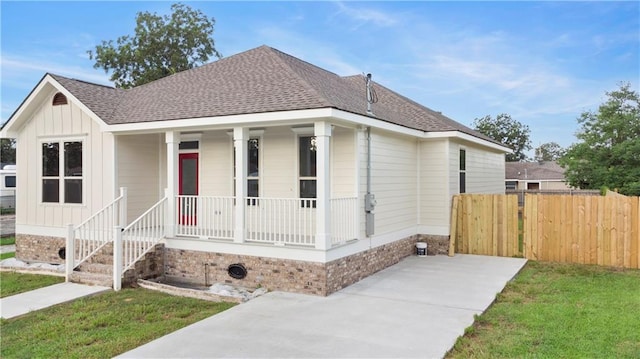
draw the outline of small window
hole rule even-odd
[[[16,176],[5,176],[5,185],[4,183],[5,188],[15,188],[16,186]]]
[[[506,190],[516,190],[517,188],[517,181],[506,181]]]
[[[304,137],[299,137],[299,194],[302,199],[302,207],[316,207],[316,201],[310,200],[317,198],[317,179],[316,175],[317,171],[317,166],[316,159],[317,157],[316,136],[306,136]]]
[[[65,95],[59,92],[54,95],[52,103],[53,106],[65,105],[69,103],[68,102],[67,99]]]
[[[199,141],[184,141],[179,143],[179,150],[195,150],[199,148]]]
[[[460,149],[459,154],[459,193],[465,193],[466,191],[466,150],[462,149]]]

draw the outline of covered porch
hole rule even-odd
[[[243,127],[193,129],[152,134],[118,136],[119,185],[129,188],[129,222],[133,221],[161,197],[166,198],[165,237],[174,240],[192,240],[233,243],[258,243],[271,245],[326,250],[359,238],[364,218],[360,190],[359,169],[360,165],[359,142],[364,134],[360,129],[336,126],[327,121],[256,127],[250,123]],[[145,172],[148,178],[143,181],[136,173]],[[151,173],[159,173],[157,178],[150,177]],[[157,154],[151,152],[155,146]],[[153,193],[163,192],[161,196]]]

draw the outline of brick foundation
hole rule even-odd
[[[261,257],[171,249],[165,250],[165,276],[170,279],[202,285],[209,285],[218,282],[252,288],[259,286],[274,290],[326,296],[361,280],[400,261],[404,258],[416,253],[415,245],[416,241],[427,241],[429,254],[447,254],[449,240],[448,236],[435,236],[415,235],[404,239],[326,263],[320,263]],[[233,279],[227,272],[228,266],[235,263],[241,263],[247,270],[247,276],[243,279]]]
[[[265,287],[271,290],[275,290],[320,295],[326,295],[327,291],[324,264],[320,263],[282,259],[206,252],[181,250],[168,248],[165,252],[165,274],[167,278],[203,285],[210,285],[217,282],[241,286],[248,288]],[[247,276],[243,279],[234,279],[228,275],[228,266],[240,262],[247,270]]]
[[[249,288],[264,287],[275,290],[325,296],[340,290],[398,262],[404,258],[416,254],[415,243],[419,241],[428,242],[427,255],[448,254],[449,236],[415,235],[407,238],[374,248],[326,263],[321,263],[263,257],[172,249],[159,245],[136,265],[136,269],[125,272],[123,283],[134,283],[137,277],[144,279],[162,277],[202,285],[210,285],[217,282],[241,286]],[[65,263],[58,255],[59,249],[65,247],[65,238],[17,234],[16,239],[16,258],[28,262]],[[235,279],[228,275],[228,266],[240,262],[247,270],[247,276],[243,279]]]
[[[45,236],[18,234],[16,234],[16,247],[15,258],[25,262],[40,262],[54,264],[63,264],[65,261],[59,257],[59,250],[67,245],[65,238]]]
[[[164,244],[156,244],[154,249],[145,254],[143,258],[138,261],[133,268],[126,271],[123,275],[123,280],[122,282],[123,286],[128,286],[135,285],[138,279],[155,279],[164,275],[165,251]]]

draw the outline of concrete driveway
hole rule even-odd
[[[441,358],[452,347],[458,337],[464,334],[464,329],[473,323],[474,315],[482,313],[493,301],[495,297],[526,263],[525,259],[464,255],[444,256],[411,257],[328,297],[320,297],[279,292],[272,292],[158,339],[120,356],[124,358],[369,358]]]

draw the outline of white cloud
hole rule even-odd
[[[9,57],[3,54],[0,59],[0,63],[2,67],[3,75],[3,81],[12,81],[12,78],[23,76],[27,73],[37,73],[40,77],[47,72],[100,84],[110,85],[109,76],[103,73],[99,70],[89,70],[81,66],[75,65],[66,65],[39,61],[34,59],[30,59],[14,56]],[[31,84],[33,87],[35,84]]]
[[[358,23],[358,27],[367,23],[372,23],[377,26],[386,27],[392,26],[398,23],[398,20],[393,16],[387,13],[370,8],[352,6],[348,6],[342,2],[335,2],[339,9],[337,13],[343,15]]]

